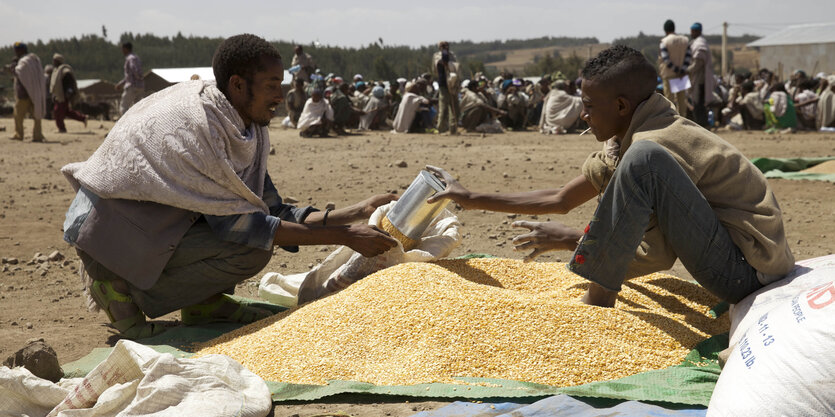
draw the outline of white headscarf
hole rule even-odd
[[[270,144],[267,127],[252,124],[247,130],[238,112],[212,81],[195,80],[180,83],[148,97],[132,107],[114,126],[103,143],[87,161],[68,164],[61,170],[76,190],[82,185],[100,197],[150,201],[201,213],[220,216],[258,212],[268,213],[269,209],[262,199]]]

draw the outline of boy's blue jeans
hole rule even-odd
[[[758,280],[756,270],[748,264],[740,250],[734,243],[707,201],[679,164],[666,149],[652,141],[639,141],[632,144],[623,157],[602,197],[594,216],[587,230],[568,265],[569,270],[611,291],[620,291],[629,265],[632,261],[653,213],[657,216],[658,226],[677,256],[696,281],[714,295],[731,303],[735,303],[762,286]]]

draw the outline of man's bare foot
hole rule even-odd
[[[609,290],[591,281],[589,288],[581,299],[583,303],[590,305],[605,307],[613,307],[617,298],[618,292]]]

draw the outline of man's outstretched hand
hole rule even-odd
[[[511,241],[514,245],[514,250],[519,251],[533,250],[524,259],[525,262],[533,261],[537,257],[542,254],[549,251],[566,250],[572,251],[576,248],[578,240],[582,237],[582,232],[558,222],[541,222],[517,221],[512,224],[513,227],[520,227],[527,228],[530,232],[516,237]]]
[[[446,187],[443,191],[437,193],[427,199],[427,202],[431,204],[442,199],[450,199],[460,206],[465,209],[469,208],[467,203],[469,202],[470,192],[457,181],[457,179],[444,169],[426,164],[426,170],[442,180]]]
[[[386,252],[397,245],[397,240],[392,237],[387,233],[374,226],[363,224],[348,225],[347,232],[347,238],[343,245],[347,246],[366,257],[372,257],[380,255]]]

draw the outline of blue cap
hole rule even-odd
[[[702,31],[702,24],[698,22],[697,22],[690,26],[691,31],[692,30],[695,30]]]

